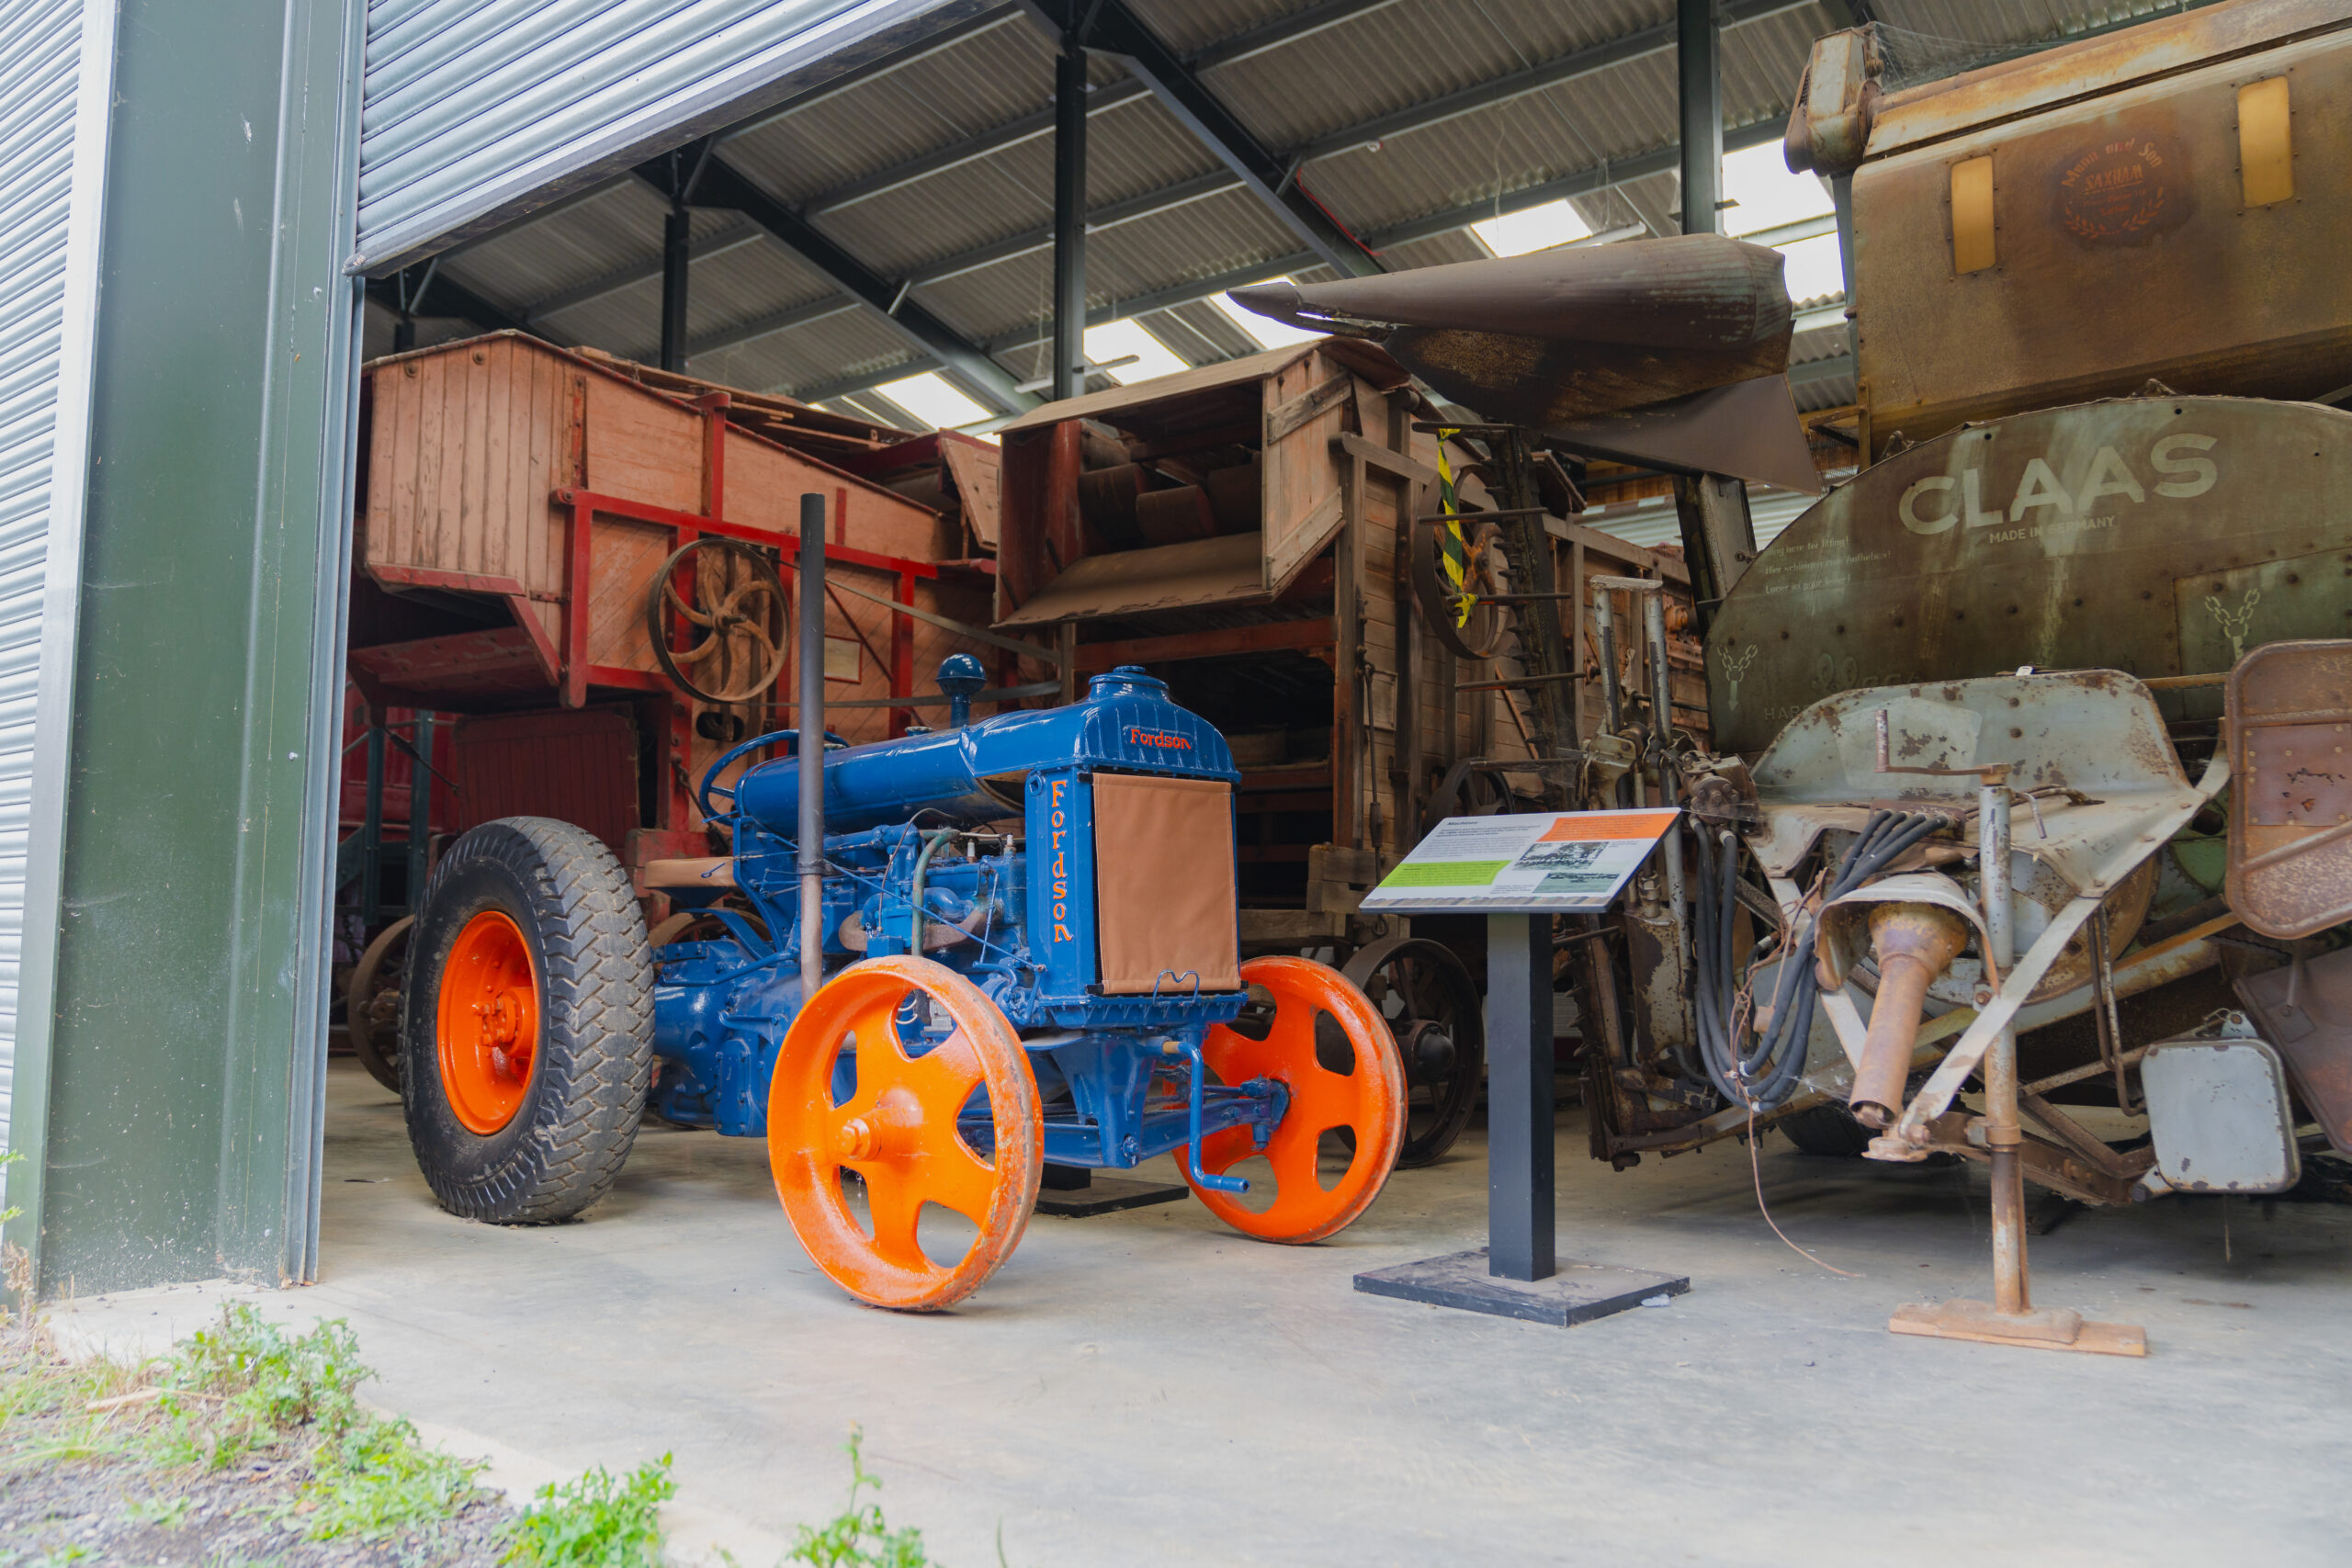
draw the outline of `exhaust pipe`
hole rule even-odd
[[[1888,1128],[1901,1112],[1916,1037],[1924,1021],[1924,1004],[1930,984],[1965,947],[1971,929],[1955,911],[1925,903],[1885,903],[1873,906],[1868,922],[1880,971],[1880,980],[1861,1059],[1848,1102],[1857,1120],[1873,1129]]]

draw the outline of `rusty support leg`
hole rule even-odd
[[[2003,1030],[1984,1058],[1986,1107],[1984,1129],[1991,1172],[1995,1292],[1994,1303],[1961,1300],[1898,1307],[1888,1326],[1896,1333],[2126,1356],[2146,1355],[2145,1331],[2136,1325],[2089,1322],[2069,1309],[2032,1309],[2027,1259],[2028,1224],[2023,1190],[2023,1145],[2014,1030]],[[1979,872],[1990,969],[2006,976],[2015,954],[2009,874],[2009,791],[2005,776],[1983,780],[1979,794]]]
[[[2030,1309],[2026,1270],[2022,1172],[2016,1154],[2022,1132],[2018,1122],[2015,1031],[2006,1028],[1996,1037],[1986,1056],[1987,1143],[1991,1152],[1992,1213],[1996,1310],[2004,1315],[2020,1314]],[[1991,964],[1996,972],[2006,976],[2014,959],[2014,933],[2009,881],[2009,792],[2006,780],[1982,784],[1979,791],[1980,878]]]

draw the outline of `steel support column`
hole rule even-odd
[[[1057,62],[1056,79],[1054,290],[1052,396],[1057,400],[1080,395],[1084,390],[1086,357],[1083,341],[1087,303],[1086,271],[1087,218],[1086,212],[1088,59],[1082,36],[1066,32]]]
[[[1678,0],[1677,30],[1680,128],[1682,226],[1684,233],[1718,232],[1722,177],[1723,122],[1719,51],[1720,35],[1714,0]]]
[[[1376,258],[1299,184],[1295,168],[1263,145],[1201,80],[1122,0],[1024,0],[1057,33],[1081,16],[1092,17],[1087,36],[1091,48],[1119,56],[1176,117],[1256,195],[1260,201],[1324,263],[1346,276],[1374,276],[1384,270]]]
[[[660,368],[681,374],[685,370],[689,265],[691,257],[691,213],[680,203],[665,214],[663,236],[660,346]]]

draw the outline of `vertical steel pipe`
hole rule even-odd
[[[1623,727],[1623,702],[1617,668],[1612,592],[1596,586],[1591,610],[1600,655],[1604,714],[1607,731],[1613,735]]]
[[[1064,38],[1056,68],[1054,298],[1052,395],[1056,401],[1082,394],[1087,359],[1083,341],[1087,302],[1086,276],[1086,211],[1088,58],[1082,40],[1074,35]]]
[[[2013,1316],[2030,1311],[2018,1114],[2016,1032],[2009,1027],[1997,1033],[1984,1059],[1987,1109],[1985,1127],[1990,1164],[1996,1312]],[[1990,967],[2006,978],[2015,954],[2010,880],[2010,792],[2004,775],[1982,781],[1979,791],[1979,874]]]
[[[1673,725],[1669,660],[1665,622],[1665,594],[1661,587],[1645,596],[1645,621],[1649,661],[1658,804],[1668,808],[1678,806],[1679,794],[1672,751]],[[1683,939],[1682,951],[1688,955],[1692,950],[1679,819],[1665,834],[1660,852],[1666,865],[1672,918]]]
[[[1713,0],[1677,0],[1677,32],[1680,122],[1682,224],[1684,233],[1716,233],[1722,175],[1723,127],[1719,27]]]
[[[665,215],[663,234],[660,341],[660,368],[681,374],[685,370],[689,271],[691,249],[691,214],[684,205],[676,205]]]
[[[824,934],[822,908],[823,833],[822,777],[825,731],[823,651],[826,498],[820,491],[801,496],[800,513],[797,662],[799,687],[797,718],[797,867],[800,878],[800,964],[804,1000],[821,983]]]
[[[433,809],[435,714],[415,710],[411,766],[411,811],[407,856],[407,909],[412,915],[421,914],[425,886],[431,868],[431,823]]]

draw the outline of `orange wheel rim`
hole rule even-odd
[[[1203,1139],[1201,1166],[1217,1175],[1256,1154],[1266,1157],[1276,1190],[1272,1204],[1261,1211],[1244,1206],[1235,1196],[1194,1187],[1195,1195],[1217,1216],[1249,1235],[1297,1245],[1328,1238],[1361,1216],[1377,1196],[1395,1166],[1405,1133],[1406,1088],[1401,1058],[1385,1021],[1358,988],[1334,969],[1303,958],[1274,955],[1242,964],[1240,979],[1272,993],[1275,1012],[1266,1040],[1253,1041],[1224,1025],[1210,1029],[1203,1053],[1216,1082],[1235,1086],[1260,1077],[1276,1078],[1290,1091],[1285,1113],[1263,1149],[1257,1148],[1247,1127],[1229,1128]],[[1317,1062],[1315,1022],[1317,1012],[1329,1012],[1346,1033],[1353,1053],[1351,1072],[1338,1073]],[[1354,1146],[1346,1169],[1327,1188],[1319,1171],[1322,1134],[1340,1128],[1352,1132]],[[1190,1159],[1179,1153],[1190,1184]]]
[[[513,919],[499,910],[485,910],[472,917],[458,933],[441,973],[436,1014],[437,1054],[442,1085],[452,1111],[462,1125],[477,1134],[492,1134],[511,1122],[527,1092],[538,1055],[539,1007],[537,978],[527,942]]]
[[[978,1288],[1015,1248],[1034,1208],[1042,1172],[1042,1119],[1035,1078],[1017,1036],[1000,1010],[967,979],[938,964],[902,954],[852,964],[820,987],[797,1017],[777,1056],[768,1106],[769,1156],[780,1200],[799,1240],[820,1269],[844,1289],[871,1304],[899,1310],[933,1310],[954,1304]],[[918,1229],[924,1205],[936,1204],[968,1219],[978,1233],[960,1261],[942,1265],[924,1252]],[[944,1039],[913,1054],[898,1022],[903,1005],[919,993],[951,1028]],[[967,1142],[957,1124],[977,1090],[986,1090],[992,1146],[985,1156]],[[845,1040],[854,1053],[856,1089],[842,1105],[832,1102],[833,1064]],[[844,1169],[862,1178],[872,1229],[858,1224],[841,1182]]]

